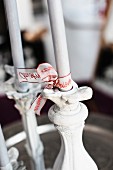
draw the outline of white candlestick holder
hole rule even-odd
[[[40,137],[36,131],[37,125],[36,117],[35,116],[30,109],[30,106],[33,99],[36,94],[41,91],[41,87],[38,83],[38,85],[34,84],[30,87],[28,92],[23,93],[17,92],[14,85],[15,83],[15,77],[14,68],[10,66],[8,66],[7,65],[6,70],[9,74],[14,76],[14,77],[3,83],[0,88],[1,88],[0,91],[5,93],[9,99],[14,99],[15,103],[16,102],[15,106],[19,111],[22,117],[23,126],[26,134],[26,147],[28,154],[30,157],[32,161],[32,170],[45,170],[44,162],[43,157],[43,145],[41,141]]]
[[[98,170],[97,166],[93,160],[87,152],[84,147],[82,139],[82,135],[84,126],[85,119],[87,118],[88,114],[88,110],[86,106],[82,103],[79,101],[87,100],[91,98],[92,96],[92,89],[88,87],[85,87],[77,88],[76,83],[74,87],[73,85],[73,89],[67,92],[62,92],[57,90],[57,92],[53,90],[53,94],[52,92],[50,93],[47,89],[42,92],[43,96],[51,100],[55,103],[50,109],[48,114],[49,118],[53,123],[58,131],[61,137],[61,148],[58,156],[56,160],[54,165],[53,170],[84,170]]]

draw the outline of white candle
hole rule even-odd
[[[71,79],[70,70],[68,55],[67,45],[66,38],[64,23],[63,14],[62,9],[61,0],[47,0],[48,4],[49,15],[50,19],[51,28],[53,41],[55,56],[57,69],[59,77],[61,77],[60,82],[62,84],[68,83],[69,79]],[[60,88],[63,90],[70,90],[72,86],[71,83],[68,87]]]
[[[12,53],[13,61],[14,64],[16,76],[17,76],[17,71],[16,69],[19,68],[23,68],[25,67],[24,62],[22,46],[21,39],[19,23],[18,17],[17,8],[16,0],[4,0],[4,3],[6,11],[8,24],[9,30],[10,39],[11,43],[11,49]],[[28,87],[26,83],[19,83],[17,77],[16,78],[16,82],[17,90],[21,92],[24,92],[28,90]]]
[[[2,132],[1,125],[0,126],[0,170],[12,170],[12,167],[9,161],[7,150],[5,143],[4,137]]]
[[[18,79],[17,78],[17,68],[23,68],[25,67],[24,62],[22,46],[20,33],[19,22],[18,17],[16,0],[4,0],[4,2],[6,10],[7,17],[9,29],[10,38],[11,44],[11,48],[13,60],[14,65],[15,69],[16,76],[17,90],[22,93],[22,92],[26,92],[28,89],[28,87],[26,83],[19,83]],[[26,105],[26,101],[24,102],[24,100],[21,95],[21,98],[23,101],[21,101],[17,100],[17,103],[21,109],[19,111],[23,110],[22,111],[22,117],[24,129],[26,133],[27,138],[28,150],[30,151],[31,155],[30,155],[34,161],[33,164],[35,168],[33,169],[38,170],[44,170],[43,154],[41,149],[40,151],[40,156],[41,157],[37,158],[37,153],[41,147],[42,142],[41,144],[40,138],[36,131],[37,122],[36,121],[35,115],[34,115],[31,113],[25,113],[29,111]],[[38,165],[37,163],[37,159],[40,160]],[[29,98],[28,99],[29,101]]]

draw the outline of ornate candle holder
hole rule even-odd
[[[6,94],[9,99],[14,99],[15,103],[16,102],[15,106],[19,111],[22,117],[23,125],[24,129],[26,133],[27,139],[26,147],[28,154],[30,157],[32,161],[32,169],[35,170],[44,170],[43,152],[43,145],[38,134],[36,130],[37,126],[37,122],[36,119],[35,114],[33,114],[31,110],[29,110],[31,103],[34,97],[36,97],[37,92],[41,92],[41,88],[39,84],[34,84],[29,87],[29,91],[24,93],[17,92],[17,91],[15,88],[15,79],[14,68],[9,66],[6,66],[6,72],[14,76],[14,77],[5,82],[1,85],[1,92]]]
[[[39,99],[36,108],[40,106],[41,100],[44,102],[42,104],[43,106],[48,98],[56,104],[50,108],[49,113],[49,118],[54,124],[61,136],[62,143],[60,152],[56,160],[54,165],[53,170],[97,170],[97,166],[88,154],[84,148],[82,141],[82,133],[84,125],[84,122],[88,115],[88,111],[86,106],[79,101],[90,99],[92,96],[92,89],[88,87],[83,87],[79,88],[73,81],[73,85],[70,83],[72,82],[68,58],[68,54],[67,47],[64,24],[62,11],[61,0],[47,0],[48,3],[49,15],[51,22],[51,28],[53,37],[53,41],[58,74],[57,80],[53,81],[53,86],[51,90],[46,88],[42,91]],[[15,90],[15,78],[11,78],[8,82],[4,83],[2,88],[8,97],[9,98],[13,98],[16,102],[16,108],[21,112],[24,127],[27,137],[27,151],[33,162],[32,170],[44,170],[43,151],[43,146],[39,136],[36,131],[36,127],[37,125],[35,117],[32,113],[33,109],[29,110],[31,103],[32,99],[36,96],[37,92],[40,92],[39,86],[31,86],[29,91],[24,93],[20,93]],[[18,19],[15,0],[5,0],[5,4],[6,8],[10,34],[13,60],[15,68],[15,73],[17,73],[16,68],[24,68],[24,63],[21,43],[20,36]],[[48,75],[49,78],[54,78],[55,75]],[[46,72],[44,71],[49,69],[47,67],[41,72]],[[10,68],[8,72],[12,75]]]
[[[43,146],[39,136],[36,131],[37,124],[36,122],[35,115],[32,113],[33,109],[29,110],[32,101],[34,97],[40,91],[43,99],[45,100],[49,99],[55,103],[50,109],[48,114],[49,118],[55,126],[59,133],[61,137],[61,148],[58,156],[56,160],[54,165],[53,170],[67,170],[71,169],[75,170],[83,170],[83,168],[89,170],[98,170],[96,165],[85,149],[83,145],[82,138],[82,134],[85,120],[88,115],[88,110],[86,106],[79,101],[89,100],[92,96],[92,89],[89,87],[82,87],[78,88],[77,84],[72,81],[72,89],[68,91],[61,91],[56,88],[49,89],[45,88],[41,91],[41,87],[37,87],[37,83],[30,88],[29,92],[23,93],[19,93],[15,90],[14,85],[14,78],[13,78],[3,84],[4,90],[8,98],[14,99],[16,102],[16,108],[21,112],[24,127],[27,137],[27,143],[26,147],[29,155],[33,162],[32,170],[45,170],[43,158]],[[7,67],[8,73],[13,74],[10,67]],[[19,164],[14,164],[16,168]]]
[[[86,106],[82,103],[79,101],[89,100],[92,96],[92,89],[88,87],[84,87],[78,88],[76,84],[73,81],[73,87],[71,91],[65,92],[59,91],[58,89],[54,90],[51,89],[51,91],[47,89],[43,90],[42,94],[44,98],[49,99],[55,103],[50,109],[48,114],[49,118],[55,126],[59,133],[61,137],[61,148],[58,156],[56,160],[54,165],[53,170],[81,170],[96,170],[98,169],[95,163],[84,148],[82,140],[82,135],[84,124],[84,122],[88,115],[88,110]]]

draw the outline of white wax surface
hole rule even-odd
[[[48,0],[48,6],[50,19],[51,25],[52,35],[54,47],[55,56],[57,68],[58,73],[59,77],[62,77],[68,75],[70,73],[70,69],[68,55],[67,45],[66,40],[64,24],[63,15],[62,11],[61,0]]]
[[[24,68],[24,62],[22,46],[21,39],[19,23],[17,9],[17,5],[15,0],[4,0],[4,3],[6,11],[8,24],[9,30],[10,39],[11,45],[11,49],[13,60],[13,62],[15,70],[16,75],[17,77],[17,70],[15,69],[20,68]],[[28,90],[28,85],[27,87],[24,83],[20,84],[17,79],[16,79],[18,83],[16,83],[18,87],[17,90],[20,91],[26,91],[27,88]]]

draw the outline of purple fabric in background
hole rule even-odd
[[[113,97],[110,96],[104,93],[99,90],[95,89],[97,90],[94,89],[94,92],[93,99],[95,102],[97,106],[100,113],[102,113],[106,114],[110,116],[113,116]]]
[[[14,106],[15,102],[13,101],[15,100],[9,99],[4,95],[0,96],[0,122],[2,126],[8,124],[21,118],[21,117],[18,111]]]

